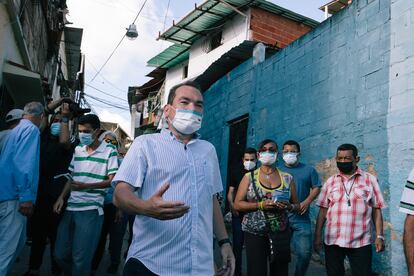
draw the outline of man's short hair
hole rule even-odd
[[[256,156],[257,152],[256,149],[249,147],[244,150],[244,154],[255,154]]]
[[[24,107],[23,111],[23,115],[37,116],[41,116],[44,112],[44,106],[39,102],[28,102]]]
[[[94,129],[99,129],[100,127],[100,121],[98,116],[94,114],[85,114],[87,115],[82,115],[78,120],[78,124],[81,125],[89,124]]]
[[[167,104],[172,104],[174,99],[176,95],[176,90],[181,87],[184,86],[188,86],[192,87],[196,89],[202,93],[202,89],[200,85],[196,82],[192,81],[186,81],[188,82],[181,83],[171,88],[169,93],[168,98]]]
[[[276,145],[276,149],[278,149],[278,145],[277,144],[274,140],[270,139],[266,139],[260,142],[258,147],[258,151],[262,151],[261,150],[266,144],[271,143],[275,144]]]
[[[337,153],[339,151],[343,151],[352,150],[352,152],[355,159],[358,155],[358,150],[356,146],[352,144],[344,144],[340,145],[337,149]]]
[[[296,147],[299,153],[300,151],[300,146],[298,142],[294,140],[289,140],[285,142],[284,141],[283,147],[286,145],[292,146],[296,146]]]

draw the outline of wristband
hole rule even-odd
[[[385,237],[382,235],[377,235],[377,239],[382,239],[380,240],[385,241]]]
[[[225,243],[231,244],[230,240],[227,238],[223,239],[218,241],[219,248],[220,247],[225,244],[227,244]]]

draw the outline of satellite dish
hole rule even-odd
[[[130,24],[128,29],[127,27],[127,31],[126,35],[128,39],[133,40],[137,38],[138,37],[138,33],[136,27],[136,25],[135,24],[131,24]]]

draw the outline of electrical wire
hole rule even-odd
[[[113,83],[106,78],[103,74],[100,74],[100,76],[104,82],[104,83],[106,82],[107,83],[114,88],[121,92],[125,92],[124,90],[118,87]],[[86,60],[92,67],[95,71],[96,73],[98,70],[91,61],[87,58],[86,59]],[[89,80],[87,84],[91,83],[90,82]]]
[[[166,11],[163,24],[163,33],[165,30],[166,22],[169,9],[170,5],[170,0],[168,2]]]
[[[106,101],[103,99],[89,95],[90,94],[83,94],[87,97],[91,99],[101,103],[107,106],[119,109],[126,111],[130,110],[129,109],[128,107],[116,105]]]
[[[107,92],[105,92],[89,84],[85,83],[85,85],[93,89],[106,95],[122,101],[125,102],[126,102],[128,101],[124,99],[116,96],[114,96]]]
[[[87,94],[83,93],[90,98],[94,99],[111,106],[114,106],[122,108],[128,108],[128,106],[118,103],[114,103],[105,99],[95,96],[89,95],[91,94]]]
[[[125,106],[119,103],[114,103],[102,98],[90,95],[91,94],[84,94],[87,96],[92,99],[96,100],[107,105],[116,107],[123,108],[127,109],[128,107],[129,106]]]
[[[124,33],[121,39],[109,56],[91,80],[90,82],[93,82],[94,80],[99,74],[105,66],[109,61],[122,42],[126,36],[126,33]],[[132,24],[136,24],[135,23],[143,9],[147,1],[148,0],[145,0],[139,11]]]

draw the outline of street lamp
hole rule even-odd
[[[131,24],[130,23],[129,28],[125,29],[127,30],[126,35],[128,39],[133,40],[137,38],[138,37],[138,33],[136,27],[136,25],[135,24]]]

